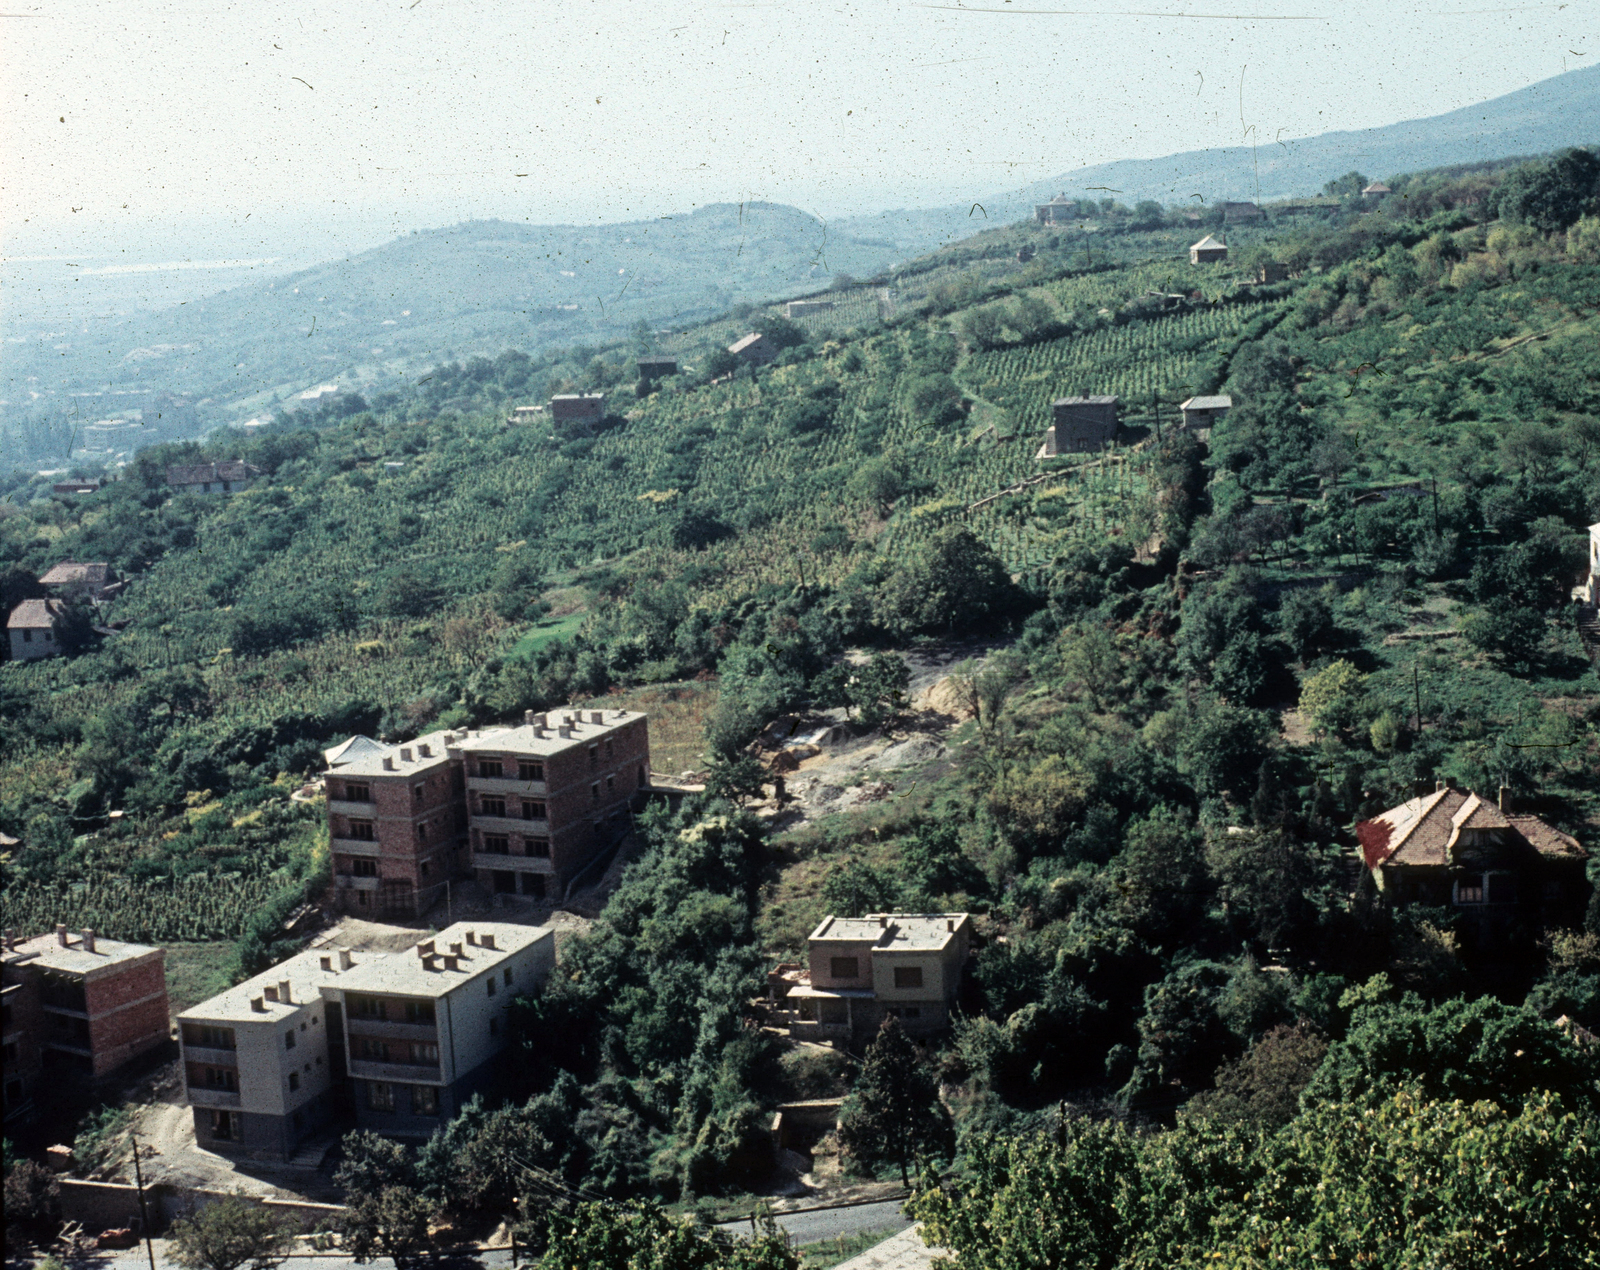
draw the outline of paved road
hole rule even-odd
[[[895,1232],[909,1227],[913,1222],[901,1212],[901,1199],[846,1207],[775,1215],[776,1222],[788,1232],[796,1244],[807,1244],[872,1230]],[[726,1223],[724,1229],[749,1232],[748,1221],[741,1223]]]
[[[902,1214],[900,1199],[838,1208],[775,1215],[775,1219],[798,1246],[867,1231],[901,1231],[913,1223]],[[149,1270],[149,1259],[143,1243],[138,1248],[92,1254],[72,1264],[82,1270]],[[509,1270],[512,1261],[508,1250],[490,1250],[440,1261],[443,1266],[481,1267],[485,1270]],[[284,1263],[283,1270],[351,1270],[354,1262],[347,1256],[295,1256]],[[153,1240],[157,1270],[177,1270],[176,1264],[166,1256],[166,1239]],[[379,1258],[367,1264],[374,1270],[395,1270],[391,1260]],[[735,1233],[749,1232],[749,1221],[726,1223],[723,1227]]]

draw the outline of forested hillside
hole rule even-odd
[[[847,308],[792,324],[769,311],[721,319],[672,340],[681,373],[648,387],[632,363],[653,341],[438,365],[413,392],[310,427],[287,419],[238,450],[268,475],[226,503],[170,494],[162,467],[199,447],[150,450],[101,493],[69,501],[15,476],[0,503],[0,556],[8,605],[57,559],[107,560],[133,579],[101,635],[79,618],[73,657],[0,669],[0,829],[23,839],[6,869],[5,924],[40,930],[65,908],[113,936],[240,937],[243,968],[267,964],[273,916],[326,881],[316,810],[286,796],[327,745],[358,729],[398,738],[617,692],[691,696],[707,707],[701,758],[710,793],[646,827],[651,844],[548,994],[528,1006],[527,1102],[460,1120],[390,1180],[462,1206],[505,1201],[485,1144],[508,1141],[576,1187],[673,1197],[759,1186],[769,1107],[817,1083],[744,1019],[764,962],[792,956],[823,913],[955,909],[979,913],[982,941],[953,1035],[931,1053],[969,1193],[924,1208],[936,1231],[984,1265],[1150,1265],[1346,1254],[1351,1210],[1305,1179],[1380,1153],[1385,1187],[1441,1169],[1468,1121],[1482,1177],[1542,1151],[1575,1180],[1547,1202],[1548,1229],[1577,1247],[1600,1232],[1569,1196],[1594,1185],[1595,1059],[1553,1024],[1600,1029],[1600,902],[1578,930],[1525,933],[1514,958],[1484,966],[1443,908],[1390,909],[1359,867],[1351,825],[1442,780],[1515,799],[1595,852],[1600,846],[1600,678],[1569,601],[1600,492],[1600,162],[1583,152],[1515,169],[1417,175],[1376,210],[1351,197],[1311,223],[1232,234],[1231,264],[1189,265],[1182,216],[1106,206],[1095,233],[1014,225],[956,245],[903,270],[895,312]],[[747,745],[780,712],[860,703],[862,673],[839,669],[848,649],[893,655],[977,634],[1001,646],[953,678],[974,713],[937,770],[888,776],[895,797],[776,832],[745,809],[764,783]],[[1074,392],[1119,394],[1125,431],[1106,454],[1036,459],[1051,398]],[[986,1252],[983,1204],[1023,1226],[1048,1185],[1107,1188],[1097,1216],[1053,1226],[1029,1252]],[[1461,1185],[1424,1221],[1383,1229],[1421,1265],[1507,1196]],[[606,389],[609,418],[592,434],[505,423],[507,402],[573,388]],[[720,346],[753,324],[784,349],[772,368],[733,370]],[[1206,439],[1174,427],[1184,397],[1222,391],[1236,404]],[[1073,1121],[1078,1113],[1177,1128],[1149,1134]],[[1180,1212],[1164,1199],[1195,1176],[1208,1199]],[[1270,1230],[1239,1196],[1271,1190]],[[1257,263],[1287,264],[1287,281],[1253,285]]]

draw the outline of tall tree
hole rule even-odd
[[[259,1203],[234,1194],[201,1207],[192,1217],[175,1222],[171,1235],[171,1258],[187,1270],[235,1270],[247,1264],[256,1270],[279,1264],[291,1249],[297,1223],[288,1214],[272,1212]]]
[[[909,1185],[909,1168],[918,1157],[945,1154],[951,1143],[949,1117],[938,1097],[938,1085],[930,1067],[893,1015],[884,1019],[876,1038],[868,1048],[856,1086],[841,1112],[840,1137],[853,1156],[867,1162],[886,1161],[898,1164],[903,1184]]]

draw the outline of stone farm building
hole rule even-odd
[[[1052,225],[1064,223],[1077,218],[1077,201],[1069,199],[1063,194],[1059,194],[1048,202],[1035,207],[1035,222],[1042,225]]]
[[[1361,190],[1362,197],[1371,200],[1377,201],[1392,193],[1392,189],[1380,181],[1373,181]]]
[[[1229,395],[1193,396],[1178,405],[1182,416],[1182,426],[1187,429],[1208,429],[1228,414],[1233,403]]]
[[[678,373],[678,358],[670,355],[642,355],[636,358],[636,366],[640,379],[652,384],[659,379]]]
[[[1088,395],[1060,398],[1052,403],[1052,424],[1046,432],[1043,445],[1038,457],[1043,458],[1066,454],[1095,452],[1105,447],[1115,438],[1118,426],[1118,397],[1105,395]]]
[[[304,952],[178,1015],[186,1093],[200,1147],[260,1159],[290,1160],[303,1139],[323,1133],[333,1121],[353,1119],[358,1127],[391,1136],[427,1137],[450,1120],[475,1093],[494,1090],[497,1058],[509,1039],[505,1011],[515,998],[541,986],[554,966],[554,935],[549,929],[500,923],[457,923],[403,952],[383,953],[320,948]]]
[[[24,600],[9,614],[7,625],[10,658],[15,661],[33,660],[61,654],[64,650],[60,637],[62,627],[67,611],[65,603],[57,598]]]
[[[774,360],[777,354],[770,341],[759,333],[751,332],[727,347],[728,351],[746,365],[755,366],[765,365]]]
[[[1588,855],[1578,841],[1535,816],[1515,813],[1507,790],[1502,790],[1497,803],[1442,782],[1432,794],[1416,797],[1355,826],[1362,858],[1379,891],[1394,905],[1448,906],[1458,915],[1460,932],[1469,945],[1481,949],[1491,948],[1518,929],[1531,930],[1560,925],[1581,925],[1590,890],[1585,871]]]
[[[4,936],[3,967],[4,1038],[3,1042],[4,1100],[6,1121],[27,1116],[40,1081],[85,1084],[106,1077],[136,1057],[167,1042],[170,1036],[164,949],[102,938],[92,930],[73,932],[58,924],[54,932],[19,941],[9,929]]]
[[[819,299],[806,299],[787,302],[785,306],[786,316],[790,319],[835,311],[835,301]]]
[[[218,493],[229,494],[247,489],[261,473],[261,469],[240,460],[229,460],[211,463],[168,466],[167,482],[178,491],[204,495]]]
[[[339,907],[363,915],[422,915],[438,901],[449,879],[471,874],[488,892],[537,900],[556,896],[614,840],[616,819],[626,816],[638,794],[649,786],[648,717],[638,712],[596,710],[526,715],[522,726],[436,732],[404,744],[386,745],[359,736],[328,752],[329,771],[325,779],[334,877]]]
[[[553,396],[549,403],[549,413],[553,423],[562,424],[595,427],[601,423],[605,414],[605,393],[587,394],[561,394]]]
[[[1264,284],[1268,284],[1280,282],[1287,280],[1289,276],[1289,268],[1286,263],[1269,261],[1259,264],[1257,272],[1257,281]]]
[[[1228,246],[1211,235],[1208,235],[1190,246],[1190,256],[1192,264],[1223,262],[1228,259]]]
[[[85,562],[65,561],[55,565],[38,578],[39,583],[48,588],[57,596],[64,599],[81,598],[96,602],[108,599],[117,587],[109,565],[103,562]]]
[[[826,917],[809,936],[807,965],[781,964],[768,974],[769,994],[777,1018],[798,1038],[858,1045],[871,1039],[886,1016],[896,1016],[909,1033],[924,1034],[940,1030],[949,1025],[950,1008],[957,995],[971,947],[972,923],[967,913],[870,914],[862,918]]]

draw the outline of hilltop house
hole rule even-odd
[[[654,384],[656,380],[676,374],[678,370],[678,358],[670,355],[641,355],[635,359],[639,378],[649,384]]]
[[[67,613],[66,604],[58,598],[23,600],[8,616],[7,627],[12,661],[25,661],[58,655],[65,651],[61,641],[61,632]]]
[[[1117,396],[1092,395],[1060,398],[1052,403],[1053,423],[1046,432],[1043,445],[1037,457],[1046,458],[1064,454],[1094,452],[1101,449],[1115,438],[1118,426],[1118,400]]]
[[[795,1037],[858,1044],[870,1039],[886,1016],[898,1017],[908,1033],[930,1033],[946,1027],[971,947],[972,923],[967,913],[869,914],[862,918],[826,917],[809,936],[807,965],[781,964],[768,974],[769,998]]]
[[[65,561],[57,564],[38,578],[40,584],[51,589],[56,596],[63,599],[83,598],[97,603],[111,597],[119,588],[107,563]]]
[[[163,949],[101,938],[91,929],[73,933],[59,923],[53,932],[20,942],[11,930],[5,931],[0,976],[3,981],[3,1028],[4,1106],[7,1121],[26,1116],[41,1079],[67,1084],[99,1080],[170,1038]]]
[[[209,1149],[268,1159],[292,1159],[298,1145],[353,1109],[357,1126],[391,1136],[428,1136],[454,1116],[473,1094],[493,1085],[494,1059],[508,1041],[504,1014],[513,999],[541,986],[554,966],[554,936],[548,929],[497,923],[456,924],[402,952],[383,954],[324,948],[309,950],[178,1015],[186,1092],[199,1145]]]
[[[327,809],[338,906],[369,916],[379,913],[422,915],[439,899],[448,880],[470,872],[488,892],[538,899],[557,894],[611,842],[611,822],[628,812],[637,793],[649,784],[648,717],[625,711],[572,711],[558,715],[526,713],[522,726],[436,732],[401,745],[385,745],[359,736],[328,752]]]
[[[1193,396],[1178,405],[1182,416],[1182,427],[1189,429],[1208,429],[1216,422],[1224,418],[1231,409],[1232,399],[1229,395]]]
[[[1576,840],[1535,816],[1515,814],[1508,791],[1502,787],[1498,804],[1442,782],[1432,794],[1416,797],[1355,826],[1362,859],[1380,892],[1395,905],[1419,904],[1449,906],[1461,917],[1461,933],[1478,948],[1494,945],[1518,926],[1525,928],[1581,924],[1590,889],[1585,874],[1588,854]]]
[[[559,394],[552,397],[549,403],[549,412],[552,422],[558,425],[597,427],[603,421],[605,413],[605,393]]]
[[[754,367],[768,364],[776,358],[777,352],[769,340],[759,333],[751,332],[727,347],[728,351],[746,365]]]
[[[1361,194],[1364,199],[1376,201],[1380,200],[1392,193],[1392,189],[1380,181],[1375,180],[1361,190]]]
[[[1035,207],[1035,222],[1044,225],[1055,225],[1077,218],[1077,200],[1068,199],[1064,194],[1058,194],[1048,202]]]
[[[205,494],[221,493],[229,494],[247,489],[260,474],[262,469],[237,459],[211,463],[168,466],[167,482],[180,493]]]
[[[1228,246],[1211,235],[1208,235],[1190,246],[1190,256],[1192,264],[1219,262],[1228,260]]]

